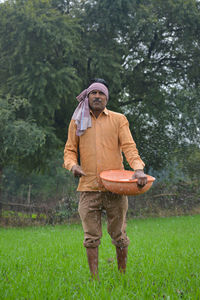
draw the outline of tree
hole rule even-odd
[[[63,145],[66,139],[66,128],[70,120],[76,104],[75,96],[87,85],[92,77],[103,77],[108,81],[111,98],[108,103],[109,108],[126,114],[129,120],[132,133],[142,156],[147,163],[147,170],[150,165],[155,169],[159,169],[165,166],[174,154],[174,149],[185,144],[199,134],[194,126],[200,123],[195,109],[199,107],[199,72],[200,53],[199,49],[200,35],[200,6],[198,1],[192,0],[163,1],[159,0],[146,0],[142,1],[134,0],[92,0],[88,1],[84,0],[69,1],[65,0],[9,0],[0,4],[0,89],[4,95],[10,94],[15,97],[26,98],[31,105],[32,117],[39,128],[47,129],[53,141],[56,136]],[[49,145],[45,143],[44,152],[48,153]],[[184,126],[184,139],[182,127],[179,125]],[[189,107],[192,102],[193,108]]]
[[[0,186],[1,182],[2,171],[5,166],[10,165],[21,166],[22,168],[27,167],[29,168],[29,172],[31,171],[30,167],[37,167],[31,163],[30,165],[31,158],[36,154],[34,153],[39,153],[48,138],[48,133],[44,131],[44,129],[37,126],[37,125],[32,118],[31,113],[31,108],[29,102],[25,99],[17,97],[10,97],[8,94],[7,97],[0,96]]]
[[[180,102],[180,98],[184,91],[193,88],[198,94],[200,73],[198,66],[200,61],[200,7],[199,2],[192,0],[165,1],[147,0],[141,2],[136,0],[116,1],[103,0],[99,1],[90,1],[87,5],[85,25],[88,30],[88,40],[92,40],[91,37],[98,34],[98,40],[102,40],[104,45],[108,44],[117,54],[120,64],[118,81],[112,83],[112,76],[108,72],[112,90],[116,90],[117,102],[110,102],[111,109],[117,107],[127,114],[130,123],[132,132],[144,160],[150,165],[155,169],[159,169],[165,166],[173,155],[175,149],[180,145],[184,146],[187,141],[191,141],[191,121],[184,129],[185,140],[183,137],[180,126],[180,115],[185,115],[190,112],[185,110],[185,106],[190,103],[190,96],[185,94]],[[199,122],[196,113],[194,124]],[[116,62],[113,54],[111,61]],[[195,101],[199,102],[199,98],[195,97]],[[89,63],[92,57],[87,57]],[[193,136],[196,132],[194,126]]]
[[[65,127],[64,120],[68,119],[72,112],[76,104],[75,97],[79,90],[79,78],[77,72],[76,65],[79,64],[80,54],[80,34],[81,30],[73,16],[63,13],[54,7],[51,0],[30,0],[26,1],[22,0],[11,0],[1,4],[0,15],[0,51],[1,55],[0,64],[0,90],[5,94],[9,93],[16,96],[24,97],[30,101],[33,116],[36,122],[39,126],[52,128],[53,133],[56,129],[56,134],[63,136],[62,127]]]
[[[14,163],[22,156],[24,157],[30,154],[32,154],[45,143],[45,136],[42,130],[36,125],[34,121],[31,117],[31,109],[30,104],[24,97],[24,99],[17,97],[10,97],[8,94],[6,98],[2,97],[0,99],[0,130],[1,146],[0,165],[3,166],[9,162]]]

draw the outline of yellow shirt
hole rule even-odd
[[[129,129],[129,124],[127,118],[122,114],[111,111],[106,108],[97,118],[90,111],[92,122],[92,127],[87,129],[82,136],[76,136],[76,127],[75,120],[71,120],[68,131],[68,139],[65,146],[64,153],[64,167],[70,171],[73,166],[78,164],[78,149],[79,147],[80,158],[82,170],[85,172],[86,176],[82,176],[79,181],[78,191],[106,191],[102,184],[99,175],[101,171],[115,169],[124,169],[122,152],[124,153],[127,160],[132,169],[144,169],[144,164],[139,155],[136,146]]]

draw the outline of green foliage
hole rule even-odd
[[[0,64],[1,68],[0,77],[0,89],[5,93],[22,96],[30,100],[32,108],[33,116],[37,123],[43,126],[53,126],[56,128],[60,126],[60,120],[55,120],[55,111],[65,109],[65,118],[72,113],[75,100],[75,96],[78,92],[78,84],[79,80],[77,74],[76,66],[79,62],[80,36],[80,28],[74,18],[69,15],[63,14],[58,10],[53,7],[52,1],[48,0],[42,1],[37,0],[25,1],[18,0],[16,1],[11,1],[1,4],[0,17],[0,47],[1,57]]]
[[[191,85],[198,91],[199,84],[198,81],[199,75],[192,76],[191,69],[196,68],[194,62],[200,58],[199,54],[191,55],[191,53],[198,53],[199,43],[199,36],[200,24],[199,19],[200,14],[199,7],[195,0],[190,1],[145,1],[132,7],[128,15],[126,27],[122,28],[124,34],[122,38],[122,42],[126,48],[126,56],[124,57],[125,77],[125,98],[121,105],[127,104],[124,109],[124,112],[128,111],[128,116],[131,123],[132,131],[143,158],[151,166],[155,169],[161,169],[172,159],[178,146],[184,147],[187,142],[191,141],[197,129],[191,127],[191,122],[199,123],[199,118],[195,113],[188,123],[188,118],[199,104],[199,97],[194,96],[191,102],[191,92],[185,91],[190,89]],[[183,121],[186,127],[180,126]]]
[[[199,187],[200,179],[199,173],[200,167],[200,150],[197,146],[191,145],[192,146],[188,147],[187,148],[183,155],[179,155],[181,156],[180,158],[182,170],[187,174],[193,184]]]
[[[189,121],[184,131],[185,139],[180,127],[180,115],[182,121],[187,120],[191,112],[195,111],[195,106],[199,106],[199,99],[198,95],[200,73],[198,68],[200,57],[199,53],[200,11],[199,3],[194,0],[166,1],[157,1],[149,0],[141,2],[134,0],[120,1],[100,0],[87,2],[85,6],[85,13],[82,13],[86,49],[87,71],[86,79],[97,73],[107,79],[110,84],[111,99],[107,105],[112,109],[124,112],[128,117],[133,135],[148,170],[150,166],[157,170],[163,168],[173,156],[178,145],[184,146],[196,134],[196,130]],[[199,117],[194,113],[192,123],[199,123]],[[193,105],[196,100],[196,105],[191,106],[191,85],[193,90]],[[190,112],[184,108],[190,105]]]
[[[27,99],[23,98],[7,96],[5,98],[0,96],[0,164],[1,168],[6,165],[11,164],[15,164],[35,153],[37,151],[45,144],[45,140],[46,136],[44,130],[38,126],[37,126],[36,122],[32,119],[31,108],[30,104]]]
[[[1,108],[0,123],[4,125],[1,128],[1,167],[8,164],[15,164],[26,170],[39,169],[43,168],[46,164],[46,160],[52,156],[57,148],[61,145],[59,138],[65,134],[66,121],[71,117],[74,105],[78,87],[78,79],[75,66],[75,61],[78,62],[79,58],[79,39],[80,29],[73,17],[63,14],[54,8],[51,1],[24,1],[19,0],[15,1],[8,1],[0,4],[0,50],[1,54],[0,61],[0,72]]]
[[[55,207],[59,204],[62,210],[64,206],[71,212],[72,212],[74,205],[77,206],[77,203],[75,204],[77,196],[76,195],[76,182],[72,175],[64,169],[62,167],[62,156],[60,159],[58,151],[55,155],[55,158],[48,162],[48,165],[46,171],[39,174],[35,172],[29,173],[23,171],[25,170],[20,171],[13,167],[4,168],[3,179],[2,184],[3,190],[1,199],[5,202],[11,199],[17,202],[27,203],[27,197],[29,189],[29,186],[31,186],[30,199],[31,204],[39,205],[42,203],[51,203]]]
[[[200,6],[197,0],[180,0],[176,1],[148,0],[141,1],[135,0],[115,1],[107,0],[75,1],[53,0],[9,0],[0,4],[0,91],[4,100],[9,93],[11,99],[20,99],[28,104],[20,104],[20,110],[2,112],[0,121],[3,125],[0,138],[3,139],[1,164],[6,165],[10,162],[30,170],[39,168],[43,165],[47,165],[58,149],[63,148],[66,137],[66,130],[77,102],[75,97],[89,82],[92,77],[103,77],[108,81],[110,93],[109,108],[126,114],[130,122],[131,131],[146,165],[146,172],[151,167],[159,171],[173,159],[177,151],[191,143],[199,145],[199,114],[200,101],[199,95],[200,73],[199,69],[200,57],[199,47],[200,39]],[[6,119],[12,120],[12,124],[5,125]]]

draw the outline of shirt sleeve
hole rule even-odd
[[[138,153],[138,151],[136,147],[136,143],[134,141],[131,133],[129,127],[129,123],[126,117],[124,115],[120,122],[119,135],[119,140],[121,148],[131,168],[135,170],[139,169],[143,169],[145,165]]]
[[[71,120],[68,130],[68,137],[67,141],[65,145],[64,152],[64,162],[63,167],[67,169],[67,170],[71,170],[71,169],[73,166],[78,164],[78,148],[79,138],[76,134],[76,125],[74,120]]]

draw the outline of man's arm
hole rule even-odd
[[[119,139],[121,148],[129,164],[135,171],[134,176],[133,174],[133,179],[138,179],[138,185],[140,186],[144,186],[147,182],[147,177],[144,173],[143,169],[145,165],[141,158],[140,157],[135,143],[133,139],[129,128],[129,124],[127,119],[124,115],[123,117],[124,117],[122,121],[121,122],[119,130]]]
[[[81,170],[81,168],[78,164],[78,150],[79,138],[76,134],[76,126],[75,121],[72,120],[70,123],[68,131],[68,138],[65,146],[64,153],[64,162],[63,167],[67,169],[68,170],[72,171],[73,175],[78,177],[86,174]]]

